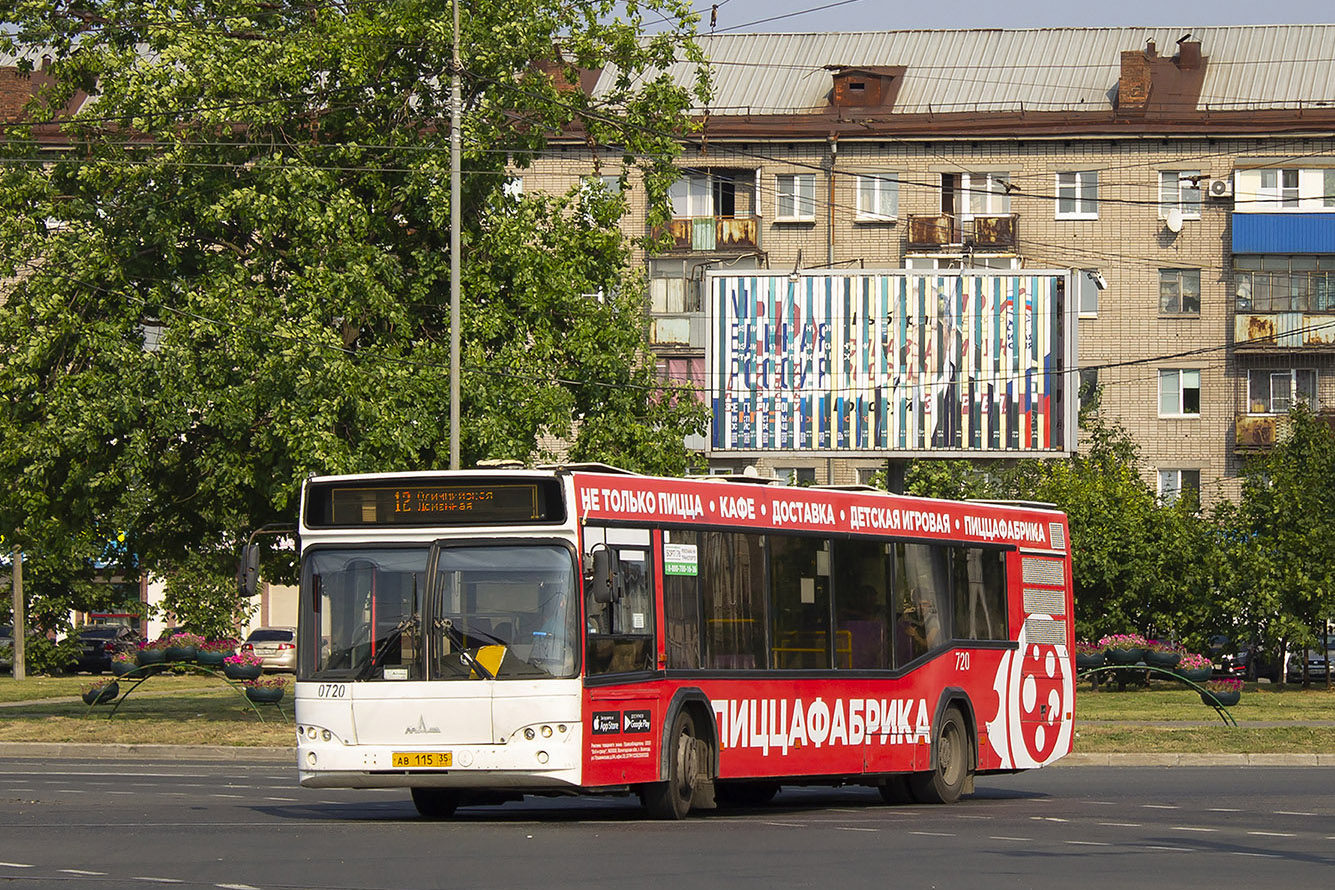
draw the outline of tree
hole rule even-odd
[[[1335,433],[1301,401],[1290,410],[1284,435],[1270,452],[1257,457],[1246,466],[1242,497],[1237,509],[1225,513],[1234,565],[1229,596],[1238,608],[1253,612],[1259,602],[1268,618],[1268,637],[1281,645],[1293,643],[1305,648],[1316,643],[1319,632],[1324,641],[1324,623],[1335,615],[1335,541],[1330,532],[1335,526]]]
[[[439,468],[448,454],[449,133],[452,7],[442,0],[333,4],[283,0],[258,5],[218,0],[80,0],[10,4],[2,50],[43,46],[45,87],[0,147],[0,275],[15,279],[0,308],[0,473],[13,487],[0,506],[0,525],[24,548],[68,558],[126,529],[126,555],[159,572],[204,561],[225,577],[241,531],[295,516],[300,481],[310,473]],[[646,347],[643,290],[617,222],[627,205],[621,195],[577,188],[564,195],[520,194],[510,180],[558,133],[579,132],[598,157],[624,163],[623,187],[644,187],[651,206],[662,206],[691,97],[664,73],[672,60],[699,57],[690,39],[695,19],[683,0],[562,2],[500,0],[463,8],[464,157],[462,451],[465,466],[486,458],[537,459],[550,438],[567,441],[570,456],[672,474],[689,465],[683,435],[703,430],[704,411],[691,397],[662,390]],[[567,87],[597,68],[616,73],[598,98]],[[82,89],[96,96],[72,117],[63,111]]]

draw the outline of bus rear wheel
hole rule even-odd
[[[667,780],[646,785],[641,795],[648,814],[654,819],[677,820],[684,818],[690,811],[697,781],[704,765],[700,762],[700,746],[696,740],[694,721],[689,712],[682,708],[675,718],[668,740]]]
[[[918,802],[944,804],[958,801],[970,772],[969,764],[968,737],[963,718],[958,710],[952,707],[946,711],[937,734],[935,753],[935,768],[929,772],[913,774],[908,780],[910,789]]]
[[[453,815],[460,802],[459,792],[446,789],[423,787],[412,787],[411,794],[413,803],[420,816],[427,819],[447,819]]]

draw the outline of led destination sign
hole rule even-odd
[[[381,480],[376,483],[361,485],[346,483],[313,483],[307,491],[306,524],[310,527],[348,527],[386,525],[431,527],[440,526],[548,523],[563,521],[565,514],[558,486],[547,482],[512,482],[460,484],[438,484],[431,482],[407,482],[401,485],[387,485]]]

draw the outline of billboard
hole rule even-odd
[[[804,273],[710,274],[707,279],[712,321],[708,359],[714,452],[816,452],[866,456],[1014,456],[1068,454],[1076,442],[1075,312],[1066,308],[1069,271],[911,270]]]

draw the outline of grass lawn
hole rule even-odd
[[[0,742],[73,742],[111,744],[155,744],[245,746],[292,746],[295,742],[290,693],[282,702],[287,721],[273,705],[257,705],[263,721],[236,688],[217,678],[200,675],[173,676],[164,674],[151,677],[125,698],[111,719],[111,704],[88,706],[79,697],[84,687],[96,680],[112,680],[111,676],[35,677],[16,683],[11,677],[0,678],[0,702],[23,702],[0,707]],[[120,681],[123,694],[131,682]]]
[[[246,746],[289,746],[294,744],[294,727],[271,705],[259,705],[264,722],[235,690],[216,678],[197,675],[173,676],[164,674],[151,678],[125,699],[111,720],[109,705],[86,706],[78,697],[83,688],[97,678],[86,675],[70,677],[32,677],[20,683],[0,676],[0,703],[22,703],[0,707],[0,741],[122,743]],[[1093,753],[1335,753],[1335,696],[1322,686],[1307,690],[1248,684],[1239,704],[1229,710],[1240,726],[1227,727],[1194,691],[1169,683],[1154,683],[1148,688],[1109,689],[1091,692],[1087,682],[1077,686],[1075,751]],[[290,694],[283,702],[289,720],[292,715]]]
[[[1323,686],[1307,690],[1270,684],[1246,685],[1240,703],[1229,710],[1239,727],[1226,726],[1211,708],[1202,703],[1198,692],[1168,683],[1155,682],[1147,689],[1138,688],[1120,692],[1106,687],[1092,693],[1087,682],[1077,687],[1075,752],[1091,753],[1335,753],[1335,693],[1327,692]]]

